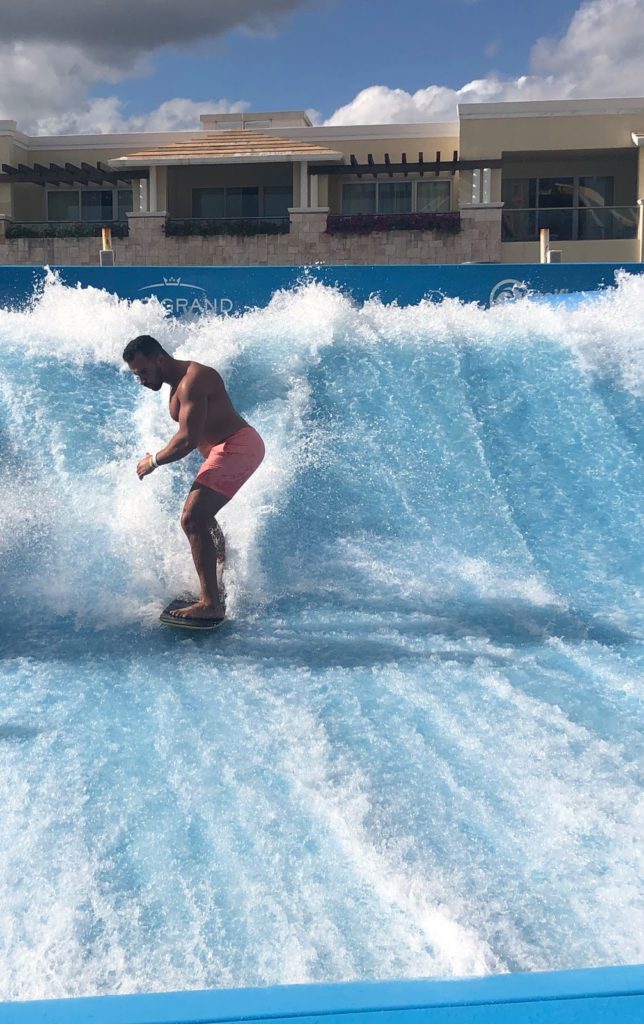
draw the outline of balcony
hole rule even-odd
[[[239,217],[217,218],[168,218],[165,223],[165,236],[200,236],[204,237],[225,235],[232,236],[244,236],[288,234],[290,229],[290,221],[288,215],[273,217]]]
[[[502,216],[502,242],[530,242],[539,240],[539,233],[542,228],[549,228],[551,242],[568,241],[585,241],[628,240],[637,238],[639,213],[637,206],[616,207],[567,207],[504,209]]]

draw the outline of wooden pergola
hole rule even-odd
[[[32,167],[19,163],[17,167],[3,163],[0,183],[26,183],[44,186],[49,185],[90,184],[118,186],[120,184],[131,184],[133,180],[147,178],[149,173],[147,168],[115,170],[104,166],[99,162],[95,165],[82,162],[80,167],[67,162],[63,167],[51,162],[48,167],[35,162]]]
[[[486,168],[501,168],[502,159],[459,160],[458,151],[454,149],[452,160],[441,160],[441,152],[437,150],[435,160],[425,161],[423,152],[418,152],[418,159],[414,161],[407,161],[407,154],[402,152],[400,162],[392,162],[388,153],[384,153],[384,163],[376,163],[371,153],[367,155],[367,164],[359,163],[355,155],[350,154],[350,164],[309,164],[310,175],[344,175],[353,174],[360,178],[366,174],[375,178],[380,174],[384,173],[391,177],[395,174],[403,174],[406,178],[409,173],[417,173],[422,177],[426,173],[433,173],[436,177],[443,171],[449,171],[453,176],[457,171],[468,170],[482,170]]]

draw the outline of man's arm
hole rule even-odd
[[[198,374],[193,378],[182,383],[183,389],[180,396],[179,423],[178,430],[165,447],[156,454],[157,465],[169,464],[183,458],[196,448],[202,439],[207,415],[208,397],[208,381],[203,379],[205,375]]]

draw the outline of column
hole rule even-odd
[[[300,209],[304,210],[309,208],[308,185],[308,164],[305,160],[300,163]]]
[[[148,180],[144,178],[139,179],[138,200],[138,212],[144,213],[149,212],[148,197]]]
[[[158,194],[157,187],[157,166],[151,166],[149,170],[149,212],[158,212],[158,203],[157,198]]]

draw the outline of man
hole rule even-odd
[[[213,368],[190,360],[178,360],[169,355],[154,337],[142,335],[129,342],[122,356],[143,386],[157,392],[165,382],[170,385],[169,413],[179,426],[169,443],[154,455],[148,453],[138,462],[136,470],[140,480],[158,468],[179,460],[197,448],[205,459],[188,494],[182,513],[181,525],[188,538],[201,589],[199,601],[170,613],[176,617],[223,620],[225,612],[218,585],[218,569],[222,568],[225,555],[223,534],[215,520],[216,516],[261,463],[265,449],[260,435],[234,409],[221,377]]]

